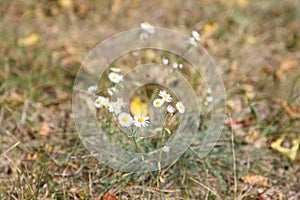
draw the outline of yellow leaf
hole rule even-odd
[[[145,102],[141,101],[142,100],[138,97],[133,97],[135,98],[131,101],[130,106],[130,111],[132,114],[132,115],[136,116],[140,114],[148,115],[148,113],[147,104]]]
[[[238,0],[236,1],[239,7],[244,8],[248,5],[249,1],[247,0]]]
[[[213,22],[205,25],[203,30],[202,35],[205,36],[209,35],[219,27],[217,26],[219,26],[217,22]]]
[[[38,42],[40,38],[38,34],[36,33],[31,33],[30,35],[24,38],[20,38],[18,41],[18,44],[21,46],[29,46],[34,45]]]
[[[60,0],[59,2],[60,6],[64,7],[65,8],[70,8],[73,4],[74,3],[70,0]]]
[[[281,145],[284,140],[283,136],[271,144],[271,148],[279,152],[293,161],[295,160],[297,156],[297,152],[299,148],[299,140],[295,139],[292,142],[292,147],[290,148],[282,147]]]
[[[270,185],[267,177],[266,177],[259,175],[251,174],[249,174],[243,177],[240,178],[243,180],[244,184],[245,183],[258,186],[269,187]]]
[[[255,37],[251,35],[247,35],[245,39],[245,42],[250,45],[255,43],[256,42],[256,38]]]

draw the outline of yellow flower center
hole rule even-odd
[[[140,118],[137,120],[141,123],[145,121],[144,118]]]
[[[122,120],[124,122],[128,122],[128,118],[127,117],[123,117]]]
[[[151,24],[147,22],[145,22],[146,27],[151,27]]]
[[[180,105],[178,106],[181,111],[183,109],[182,105]]]
[[[161,103],[162,102],[158,101],[157,100],[156,105],[160,105]]]
[[[98,102],[98,104],[102,104],[103,101],[102,100],[98,100],[97,104]]]
[[[163,98],[165,99],[169,96],[166,94],[162,96],[164,97]]]

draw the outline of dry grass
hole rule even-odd
[[[187,34],[195,28],[203,35],[202,45],[207,49],[222,72],[228,95],[228,111],[232,113],[233,122],[244,121],[234,128],[237,177],[237,199],[299,199],[300,160],[291,161],[270,149],[270,143],[280,136],[284,136],[288,139],[299,138],[300,130],[299,118],[292,116],[279,102],[286,101],[289,105],[300,106],[300,84],[299,79],[300,45],[299,2],[290,0],[280,1],[225,1],[221,0],[185,1],[143,1],[139,0],[121,1],[75,1],[69,6],[62,3],[67,1],[9,1],[3,0],[0,5],[1,14],[0,27],[0,95],[0,153],[0,199],[101,199],[105,193],[115,194],[119,199],[155,199],[159,198],[155,180],[148,174],[137,174],[117,172],[97,162],[82,145],[75,129],[71,114],[71,100],[73,83],[81,62],[90,50],[103,40],[111,35],[130,28],[138,27],[140,22],[147,20],[156,26],[174,29]],[[189,149],[174,165],[161,171],[166,182],[163,186],[163,193],[167,199],[234,199],[235,180],[232,159],[231,136],[230,131],[226,130],[217,145],[207,158],[200,159]],[[270,185],[247,184],[242,177],[253,173],[267,178]],[[32,33],[36,33],[40,38],[34,45],[23,46],[20,39],[25,38]],[[284,67],[285,62],[294,62],[293,67]],[[259,133],[252,138],[248,136],[254,130]],[[217,26],[216,30],[208,31],[212,26]]]

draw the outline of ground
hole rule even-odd
[[[300,138],[300,68],[299,1],[286,0],[282,1],[215,0],[189,1],[128,0],[100,1],[73,1],[69,0],[53,1],[48,0],[13,1],[3,0],[0,5],[1,14],[0,27],[0,50],[1,54],[0,63],[0,143],[0,191],[1,199],[159,199],[161,195],[168,199],[300,199],[300,162],[298,149]],[[226,102],[228,117],[224,131],[216,146],[208,156],[202,159],[189,150],[173,165],[162,170],[160,183],[161,191],[157,188],[157,180],[148,174],[138,174],[115,171],[94,159],[81,143],[73,121],[71,104],[73,83],[81,63],[87,54],[100,42],[112,35],[131,28],[136,28],[145,20],[156,26],[173,29],[189,35],[192,30],[197,30],[202,38],[200,43],[209,53],[221,72],[227,94]]]

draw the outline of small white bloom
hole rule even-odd
[[[195,39],[193,38],[189,38],[188,43],[193,46],[197,47],[197,43]]]
[[[173,113],[175,112],[175,108],[173,106],[169,105],[168,104],[167,111],[172,114]]]
[[[181,113],[184,113],[185,112],[185,108],[182,102],[177,102],[176,105],[177,110]]]
[[[211,89],[209,88],[207,88],[206,92],[208,93],[206,94],[211,94]]]
[[[125,107],[126,104],[125,103],[123,100],[123,98],[118,97],[116,102],[122,107]]]
[[[168,65],[169,64],[169,60],[165,57],[162,58],[162,62],[164,65]]]
[[[193,38],[197,41],[200,41],[201,39],[200,35],[197,31],[193,30],[192,33]]]
[[[121,113],[118,117],[118,122],[119,122],[121,126],[126,127],[130,127],[132,125],[133,121],[133,120],[130,114],[126,113]]]
[[[111,96],[115,93],[119,91],[115,88],[117,87],[110,87],[112,88],[107,88],[107,91],[110,96]]]
[[[180,63],[178,66],[181,70],[183,68],[183,64]]]
[[[170,94],[169,94],[164,90],[162,91],[160,91],[158,95],[163,98],[161,99],[167,102],[171,102],[172,100],[172,98]]]
[[[109,112],[113,112],[113,113],[117,114],[121,113],[121,106],[116,102],[112,102],[109,106],[108,108]]]
[[[178,63],[176,62],[175,61],[172,65],[173,68],[176,69],[178,68]]]
[[[149,117],[145,116],[142,114],[141,114],[137,116],[134,116],[134,118],[133,122],[136,127],[143,127],[141,126],[145,127],[149,125],[150,124],[149,119]]]
[[[162,147],[162,151],[167,153],[168,152],[170,151],[170,147],[164,146]]]
[[[95,99],[94,104],[97,108],[100,108],[104,106],[106,101],[106,98],[102,96],[99,96]]]
[[[157,108],[159,108],[163,105],[164,101],[165,100],[159,99],[155,99],[153,102],[153,106]]]
[[[92,94],[96,92],[98,90],[98,86],[96,85],[88,87],[88,93]]]
[[[207,96],[206,99],[207,102],[209,103],[213,102],[213,97],[211,96]]]
[[[148,33],[153,34],[155,33],[155,28],[152,26],[154,25],[152,25],[148,22],[144,22],[140,24],[141,28],[148,32]]]
[[[108,98],[105,98],[104,105],[107,109],[110,105],[111,104]]]
[[[111,72],[108,77],[109,77],[110,80],[114,83],[119,83],[123,78],[123,76],[118,74],[114,72]]]
[[[114,67],[109,69],[113,72],[121,72],[121,69],[116,67]]]

